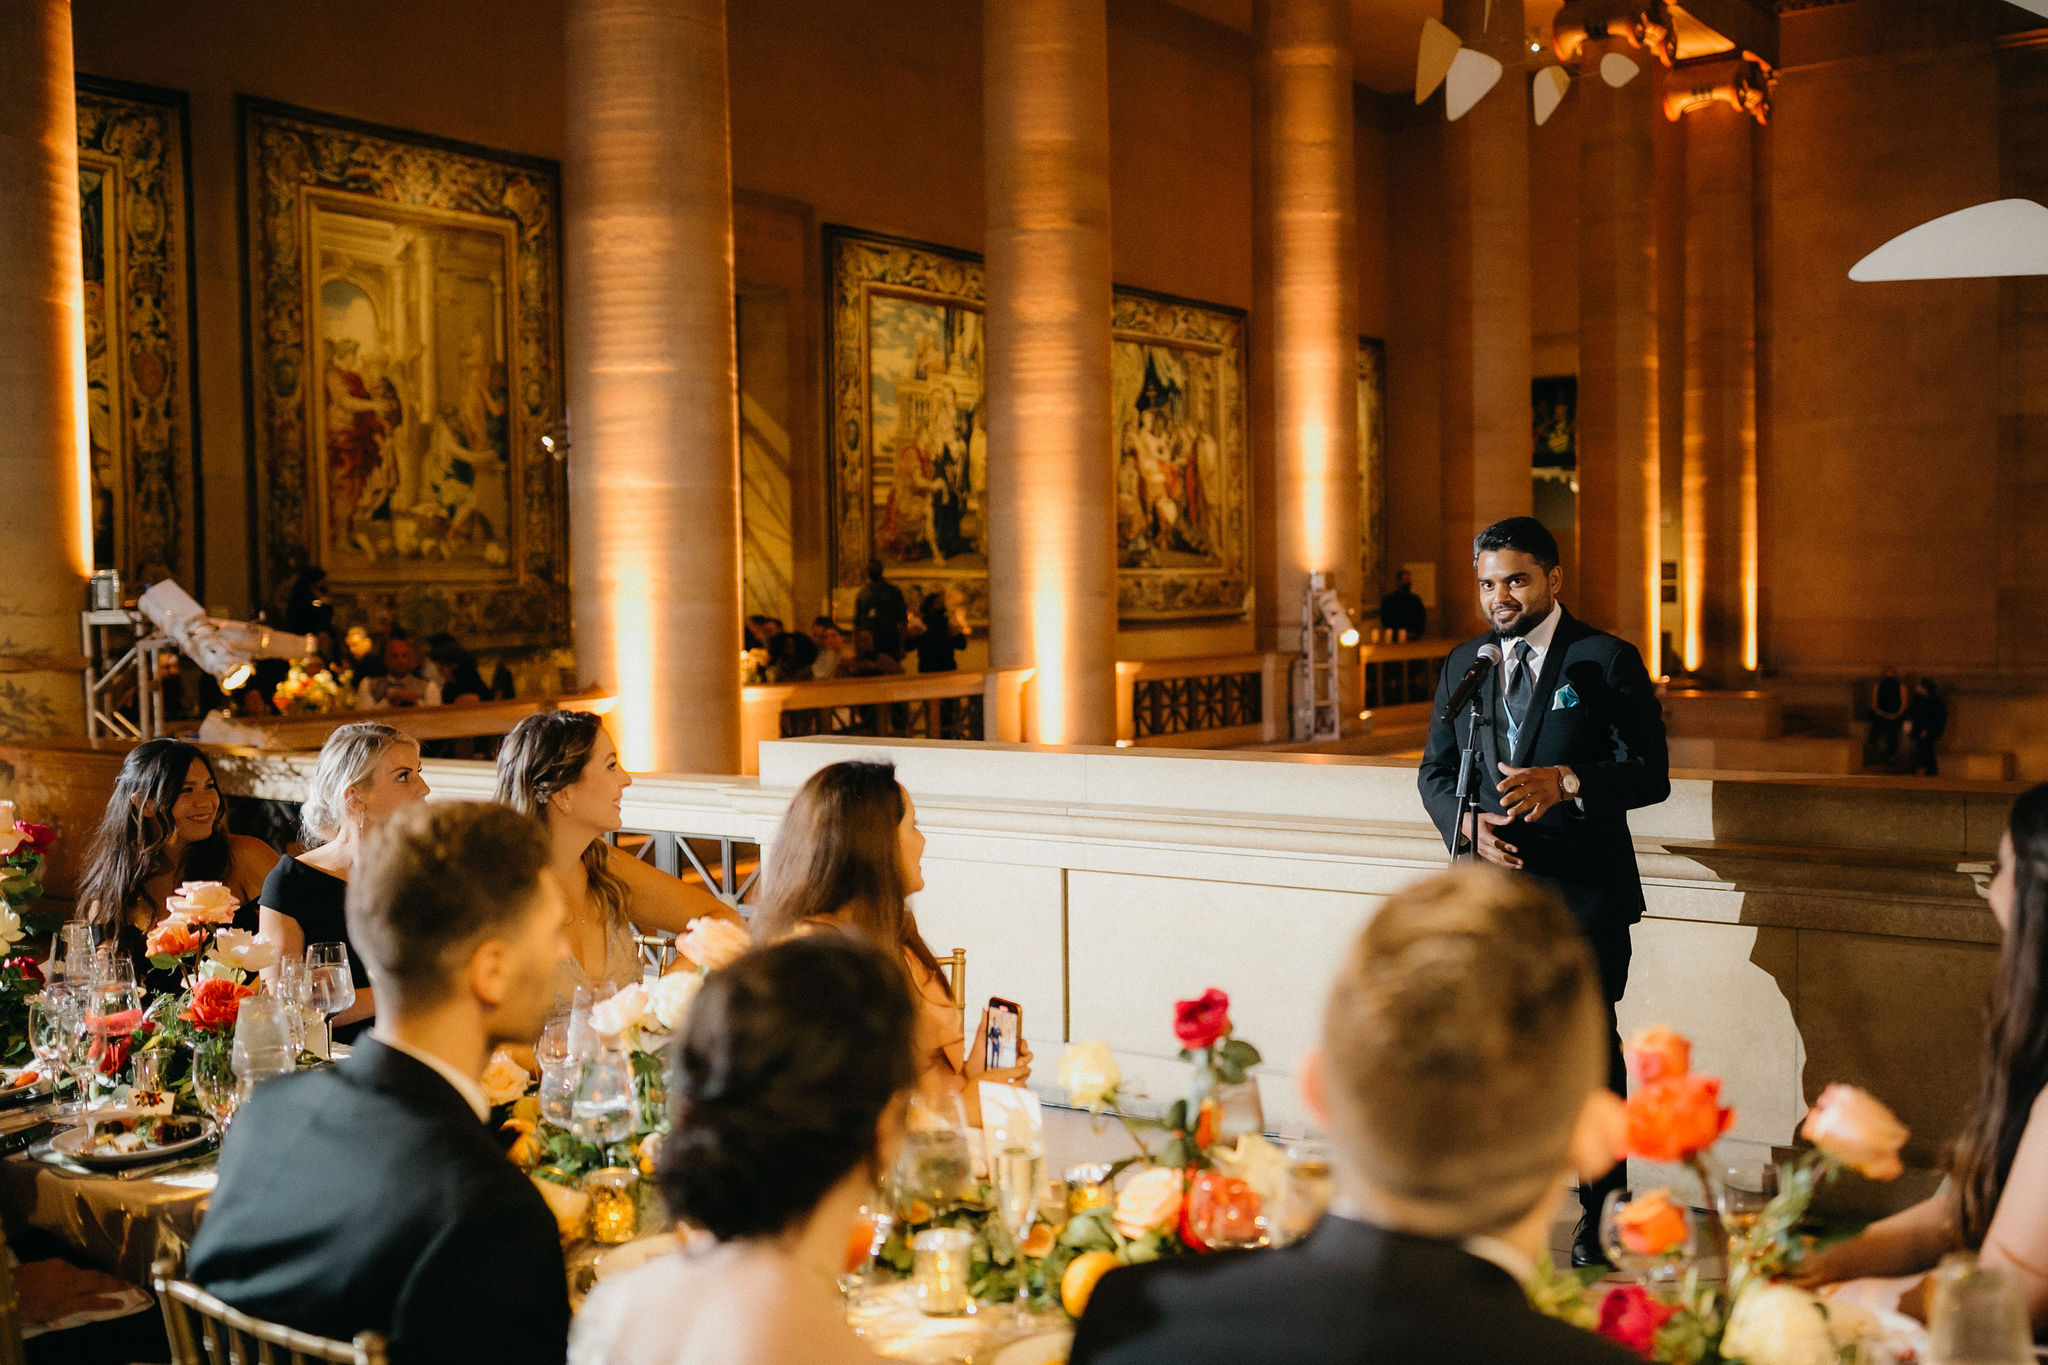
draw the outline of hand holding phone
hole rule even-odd
[[[984,1060],[988,1070],[1006,1070],[1017,1067],[1021,1035],[1021,1009],[1015,1002],[991,996],[986,1011],[987,1027],[984,1042]]]

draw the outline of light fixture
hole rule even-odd
[[[1981,204],[1935,218],[1889,240],[1857,262],[1849,271],[1851,281],[1867,282],[2048,275],[2048,208],[2028,199],[2012,198]]]
[[[1532,95],[1534,119],[1538,127],[1543,126],[1556,111],[1569,89],[1571,81],[1570,72],[1561,65],[1550,65],[1538,71],[1532,80]]]
[[[196,600],[168,578],[147,589],[138,599],[137,609],[184,653],[217,679],[224,692],[244,687],[253,675],[255,661],[268,658],[295,659],[317,649],[316,637],[276,631],[260,623],[223,620],[207,616]]]
[[[546,426],[537,438],[538,447],[542,452],[559,462],[565,460],[570,448],[569,422],[565,411],[562,419]]]
[[[1335,592],[1327,587],[1316,589],[1316,606],[1325,624],[1343,647],[1355,647],[1359,640],[1359,633]]]
[[[1341,658],[1343,649],[1355,647],[1360,635],[1323,572],[1311,572],[1303,582],[1301,652],[1294,662],[1294,739],[1320,741],[1341,739]]]

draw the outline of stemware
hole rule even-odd
[[[84,1054],[80,1022],[82,1004],[79,992],[59,985],[31,998],[28,1004],[28,1028],[32,1048],[39,1070],[50,1078],[54,1089],[58,1081],[67,1074],[75,1076]],[[86,1111],[86,1106],[80,1098],[58,1104],[52,1112],[59,1117],[74,1117]],[[80,1084],[77,1094],[82,1098],[87,1081]]]
[[[601,1148],[622,1142],[632,1135],[637,1108],[631,1059],[623,1046],[607,1042],[584,1062],[571,1104],[571,1130],[583,1140]]]
[[[224,1038],[209,1038],[196,1046],[192,1066],[193,1096],[223,1130],[231,1120],[240,1100],[240,1090],[233,1066],[233,1054],[231,1042]]]
[[[93,951],[91,924],[80,922],[71,922],[64,925],[62,931],[63,957],[52,959],[52,967],[61,969],[61,979],[66,985],[81,986],[89,984],[92,977]],[[60,977],[53,972],[50,980],[57,981]]]
[[[535,1046],[536,1061],[540,1071],[538,1097],[542,1117],[555,1127],[568,1128],[573,1120],[572,1107],[581,1071],[579,1058],[573,1054],[570,1044],[570,1025],[567,1015],[552,1020],[545,1026]]]
[[[1778,1192],[1778,1172],[1774,1162],[1766,1160],[1757,1165],[1747,1166],[1724,1165],[1717,1173],[1718,1179],[1710,1184],[1715,1205],[1728,1241],[1729,1270],[1733,1272],[1740,1245],[1761,1219],[1765,1211]]]
[[[239,1102],[245,1102],[258,1083],[272,1076],[288,1074],[295,1069],[297,1053],[291,1046],[286,1002],[274,996],[254,995],[240,1001],[231,1050],[231,1065],[240,1084]]]
[[[1301,1139],[1286,1147],[1286,1169],[1279,1210],[1270,1222],[1269,1235],[1274,1246],[1285,1246],[1304,1238],[1318,1225],[1335,1195],[1331,1148],[1328,1143],[1313,1139]]]
[[[356,993],[346,944],[337,942],[311,944],[306,950],[305,961],[313,1003],[325,1017],[328,1047],[324,1055],[331,1055],[333,1018],[354,1006]]]
[[[307,1049],[310,1034],[309,1025],[320,1018],[316,1013],[310,1021],[308,1015],[312,1008],[310,979],[303,957],[294,955],[281,958],[270,986],[270,993],[283,1002],[290,1044],[295,1054],[303,1052]]]
[[[86,996],[83,1023],[89,1046],[89,1058],[93,1070],[111,1078],[117,1076],[125,1063],[126,1047],[142,1017],[142,1004],[139,990],[134,982],[132,967],[125,959],[115,959],[120,965],[129,967],[128,978],[124,983],[120,974],[104,964],[96,986]]]
[[[896,1207],[910,1223],[924,1220],[907,1216],[914,1205],[922,1204],[935,1214],[969,1201],[974,1193],[972,1166],[967,1147],[964,1115],[957,1095],[913,1091],[906,1112],[906,1130],[894,1173]]]
[[[1660,1190],[1638,1194],[1618,1190],[1609,1194],[1603,1205],[1599,1231],[1601,1245],[1611,1263],[1646,1285],[1682,1278],[1685,1266],[1696,1256],[1697,1223],[1692,1210],[1681,1203],[1672,1202],[1670,1206],[1682,1226],[1682,1232],[1668,1248],[1654,1251],[1643,1249],[1639,1234],[1629,1231],[1623,1213],[1636,1201],[1656,1195],[1668,1198],[1669,1191]]]

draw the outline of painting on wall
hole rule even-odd
[[[840,228],[825,230],[832,327],[829,368],[834,583],[844,598],[860,586],[871,558],[911,597],[938,591],[962,604],[975,623],[987,621],[988,519],[982,263],[973,254]],[[1120,289],[1113,297],[1113,430],[1116,449],[1121,616],[1130,620],[1242,614],[1249,591],[1249,518],[1244,391],[1246,346],[1242,313]]]
[[[255,412],[251,436],[258,514],[255,585],[266,596],[303,563],[325,567],[342,621],[394,622],[418,634],[449,629],[469,645],[499,648],[564,644],[568,634],[565,501],[560,466],[540,453],[537,438],[560,421],[559,174],[555,164],[245,99],[242,106],[248,239],[246,257]]]
[[[1357,414],[1360,481],[1361,591],[1363,601],[1370,605],[1392,588],[1388,557],[1386,355],[1385,342],[1379,338],[1360,337],[1357,368]]]
[[[87,373],[87,414],[94,565],[118,570],[132,591],[169,576],[202,593],[202,565],[198,540],[198,440],[190,222],[187,102],[184,93],[81,77],[76,94]]]
[[[1568,548],[1576,535],[1579,481],[1576,469],[1576,376],[1543,376],[1532,379],[1532,512]]]

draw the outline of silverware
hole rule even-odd
[[[152,1178],[202,1165],[213,1160],[217,1153],[217,1145],[210,1144],[203,1150],[175,1159],[153,1165],[127,1168],[118,1173],[117,1179],[130,1180]]]

